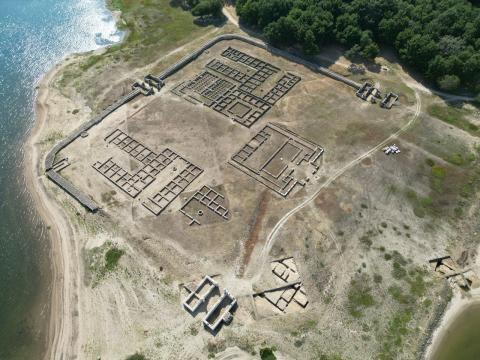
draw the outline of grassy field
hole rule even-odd
[[[194,17],[187,11],[167,0],[146,0],[142,1],[122,0],[110,0],[110,9],[122,11],[121,21],[118,25],[121,30],[127,31],[127,36],[125,40],[122,44],[110,47],[106,55],[132,62],[139,66],[145,65],[155,60],[161,50],[165,51],[170,49],[177,48],[190,39],[207,31],[211,26],[200,27],[194,23]]]
[[[480,136],[480,131],[479,127],[472,123],[468,121],[466,117],[467,111],[461,108],[456,107],[452,106],[446,106],[435,104],[431,104],[427,109],[428,114],[441,120],[454,126],[466,131],[475,136]]]

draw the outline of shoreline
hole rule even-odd
[[[72,280],[72,272],[66,269],[73,270],[75,259],[69,251],[70,246],[69,239],[73,240],[73,233],[66,220],[54,202],[49,196],[42,181],[45,175],[41,173],[41,156],[36,146],[49,112],[49,106],[46,101],[48,100],[50,83],[68,62],[64,58],[42,77],[38,84],[38,90],[35,100],[35,120],[25,144],[26,159],[24,172],[27,185],[30,190],[37,212],[49,230],[48,237],[50,241],[49,252],[51,258],[50,275],[51,292],[49,296],[49,308],[50,312],[47,329],[44,359],[52,359],[63,354],[69,348],[74,347],[73,331],[72,300],[77,291]]]
[[[469,306],[480,304],[480,287],[467,294],[457,290],[448,305],[443,314],[440,322],[431,335],[426,351],[422,359],[429,360],[437,352],[442,341],[447,334],[449,329],[456,320],[460,314],[464,312]]]
[[[42,179],[48,181],[44,172],[44,160],[49,151],[42,153],[38,151],[37,145],[48,118],[50,105],[48,104],[51,83],[64,68],[73,61],[78,60],[77,56],[81,56],[104,53],[109,46],[82,53],[72,53],[67,55],[44,74],[37,84],[37,92],[34,102],[34,122],[26,138],[24,146],[25,153],[24,172],[26,183],[32,197],[35,208],[48,230],[49,248],[49,254],[51,259],[50,274],[50,291],[48,304],[49,314],[47,329],[44,360],[53,359],[62,360],[64,356],[72,353],[78,354],[78,337],[80,317],[78,302],[81,279],[80,258],[76,234],[64,212],[60,208],[58,202],[47,189]],[[165,58],[181,51],[196,40],[193,40],[184,45],[169,52],[149,66],[156,64]],[[215,30],[206,34],[208,38]],[[115,44],[120,44],[126,37],[124,36],[120,42]]]
[[[41,153],[36,145],[45,126],[48,117],[50,104],[48,104],[51,83],[62,70],[78,56],[104,53],[110,45],[95,50],[79,53],[71,53],[66,55],[50,68],[41,78],[36,85],[37,91],[34,101],[34,120],[32,126],[27,134],[24,145],[25,157],[23,173],[25,177],[26,184],[32,197],[35,208],[48,230],[48,251],[50,258],[50,270],[49,287],[50,293],[46,295],[48,312],[46,328],[43,360],[62,359],[70,354],[78,354],[77,343],[79,329],[78,324],[80,315],[78,306],[80,277],[79,256],[74,244],[78,243],[75,232],[66,216],[61,210],[57,202],[49,193],[42,179],[46,179],[43,166],[44,160],[47,153]],[[114,45],[121,44],[128,35],[127,31],[118,29],[118,25],[121,20],[121,11],[112,9],[106,0],[106,9],[111,12],[118,31],[122,31],[121,40]]]

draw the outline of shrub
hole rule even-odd
[[[371,289],[369,285],[369,277],[366,275],[359,275],[351,281],[350,287],[348,293],[348,309],[350,314],[355,318],[359,318],[364,315],[361,311],[374,305],[375,303],[374,299],[371,293]]]
[[[126,358],[126,360],[147,360],[147,359],[144,355],[139,353],[136,353]]]
[[[431,167],[435,165],[435,163],[433,159],[427,158],[425,161],[427,165]]]
[[[124,253],[124,251],[115,247],[114,247],[110,249],[105,253],[105,269],[108,270],[112,270],[117,266],[118,262]]]
[[[260,356],[262,360],[275,360],[277,359],[275,355],[274,354],[274,348],[263,348],[261,349],[260,350]]]
[[[460,84],[460,80],[458,76],[454,75],[446,75],[437,80],[438,85],[442,90],[449,91],[453,91],[457,90]]]
[[[192,14],[195,16],[208,16],[206,15],[218,16],[220,15],[222,8],[222,4],[220,0],[201,0],[197,5],[192,8]]]

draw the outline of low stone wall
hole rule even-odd
[[[69,194],[89,210],[93,212],[97,211],[99,207],[90,197],[77,188],[53,169],[56,155],[63,149],[79,137],[83,132],[87,131],[94,126],[98,124],[105,118],[120,107],[133,99],[141,93],[141,89],[136,89],[121,98],[108,107],[97,116],[75,129],[69,136],[62,140],[53,147],[47,155],[45,159],[45,169],[47,177]]]
[[[78,189],[70,182],[53,170],[50,170],[46,172],[47,177],[79,202],[85,207],[92,212],[96,212],[99,208],[97,204],[87,195]]]
[[[315,72],[321,73],[335,80],[340,81],[358,90],[361,88],[361,84],[338,74],[326,68],[313,63],[287,52],[266,44],[264,42],[240,35],[234,34],[224,34],[226,35],[221,35],[209,41],[192,53],[188,55],[166,70],[157,76],[159,79],[164,80],[166,79],[196,59],[205,51],[221,41],[238,40],[263,49],[271,53],[285,58],[289,60],[303,65]]]
[[[108,107],[100,114],[89,121],[83,124],[73,131],[69,136],[62,140],[53,147],[47,155],[45,161],[45,170],[47,171],[51,170],[55,161],[55,158],[58,153],[76,139],[84,132],[88,130],[102,121],[106,117],[126,103],[130,101],[141,93],[141,89],[136,89],[118,100],[114,103]]]

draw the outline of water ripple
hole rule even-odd
[[[22,173],[22,164],[24,159],[23,144],[26,136],[34,122],[34,109],[35,87],[43,74],[57,62],[71,53],[92,50],[117,42],[121,39],[122,33],[117,31],[113,18],[102,0],[0,0],[0,221],[0,295],[0,359],[13,357],[16,347],[36,347],[34,336],[29,337],[24,331],[26,314],[39,293],[42,282],[49,275],[45,271],[45,265],[48,265],[45,236],[48,232],[33,207]]]

